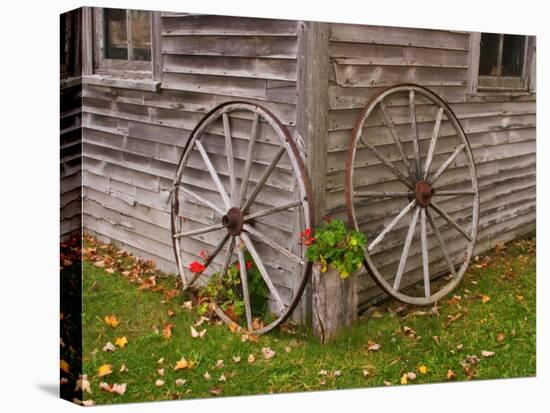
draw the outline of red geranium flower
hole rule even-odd
[[[206,261],[207,260],[209,256],[209,252],[205,250],[201,250],[199,253],[200,258],[204,261]]]
[[[191,272],[195,273],[199,273],[204,271],[206,267],[202,264],[196,261],[190,263],[188,267]]]
[[[246,261],[246,269],[248,270],[252,268],[252,262],[250,261]],[[240,263],[238,262],[237,261],[236,266],[237,270],[241,271],[240,270]]]
[[[315,237],[311,236],[311,230],[310,228],[306,228],[303,232],[300,232],[300,238],[303,243],[308,246],[313,244],[314,240],[315,242]]]

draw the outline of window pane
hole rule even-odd
[[[515,35],[504,35],[503,43],[501,76],[521,77],[523,74],[523,70],[525,46],[525,36]]]
[[[498,74],[499,39],[501,35],[497,34],[482,33],[481,40],[480,54],[479,75],[488,76],[497,76]]]
[[[104,9],[104,57],[108,59],[117,59],[128,60],[126,11],[121,9]]]
[[[131,10],[130,12],[132,40],[133,54],[133,60],[150,61],[151,59],[151,42],[150,19],[150,12],[135,10]]]

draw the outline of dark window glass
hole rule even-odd
[[[108,59],[118,59],[127,60],[128,58],[127,23],[126,14],[126,10],[118,9],[104,9],[104,57]]]
[[[149,12],[135,10],[131,10],[130,13],[133,60],[147,61],[151,61],[151,41],[150,18]]]
[[[496,34],[482,33],[481,40],[479,71],[479,75],[490,76],[498,76],[498,65],[500,49],[500,35]]]
[[[502,54],[501,73],[502,76],[519,77],[523,76],[523,71],[525,47],[525,36],[513,35],[503,35],[503,42]]]

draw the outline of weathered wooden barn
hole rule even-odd
[[[62,236],[81,229],[119,245],[142,257],[153,259],[161,270],[176,272],[170,227],[170,194],[177,165],[190,133],[203,115],[222,102],[242,99],[263,104],[286,126],[299,145],[312,184],[314,213],[345,218],[344,171],[350,135],[359,114],[370,98],[385,87],[400,83],[415,83],[429,88],[449,103],[467,134],[475,158],[480,192],[480,216],[476,253],[487,251],[498,242],[512,239],[535,229],[536,196],[535,161],[536,134],[535,39],[531,36],[515,36],[457,31],[292,21],[178,13],[146,12],[92,8],[84,8],[62,16],[62,49],[67,57],[61,85]],[[382,293],[366,275],[361,278],[359,306],[364,308]],[[369,186],[380,189],[378,165],[366,165],[358,172]],[[383,220],[388,203],[373,204],[371,222]],[[386,252],[388,260],[398,262],[401,245],[394,245]],[[294,317],[298,319],[307,317],[307,295]],[[115,31],[123,25],[126,37]]]

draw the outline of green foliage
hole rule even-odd
[[[349,230],[344,222],[336,219],[332,219],[322,227],[317,229],[313,243],[309,246],[306,254],[308,259],[313,262],[321,263],[322,267],[322,272],[326,272],[329,266],[333,268],[339,272],[341,278],[345,278],[361,267],[364,256],[364,249],[366,245],[366,239],[363,234],[357,231]]]
[[[222,277],[220,273],[216,273],[211,276],[206,286],[199,292],[199,296],[205,300],[217,303],[224,311],[230,308],[238,316],[244,315],[245,307],[243,299],[239,266],[237,261],[229,266],[227,273]],[[263,315],[267,309],[267,299],[268,289],[259,271],[253,262],[248,252],[245,255],[245,260],[248,264],[247,273],[249,292],[251,303],[251,310],[254,315]],[[202,302],[204,313],[206,313],[208,306],[208,302]],[[198,310],[201,311],[200,305]]]

